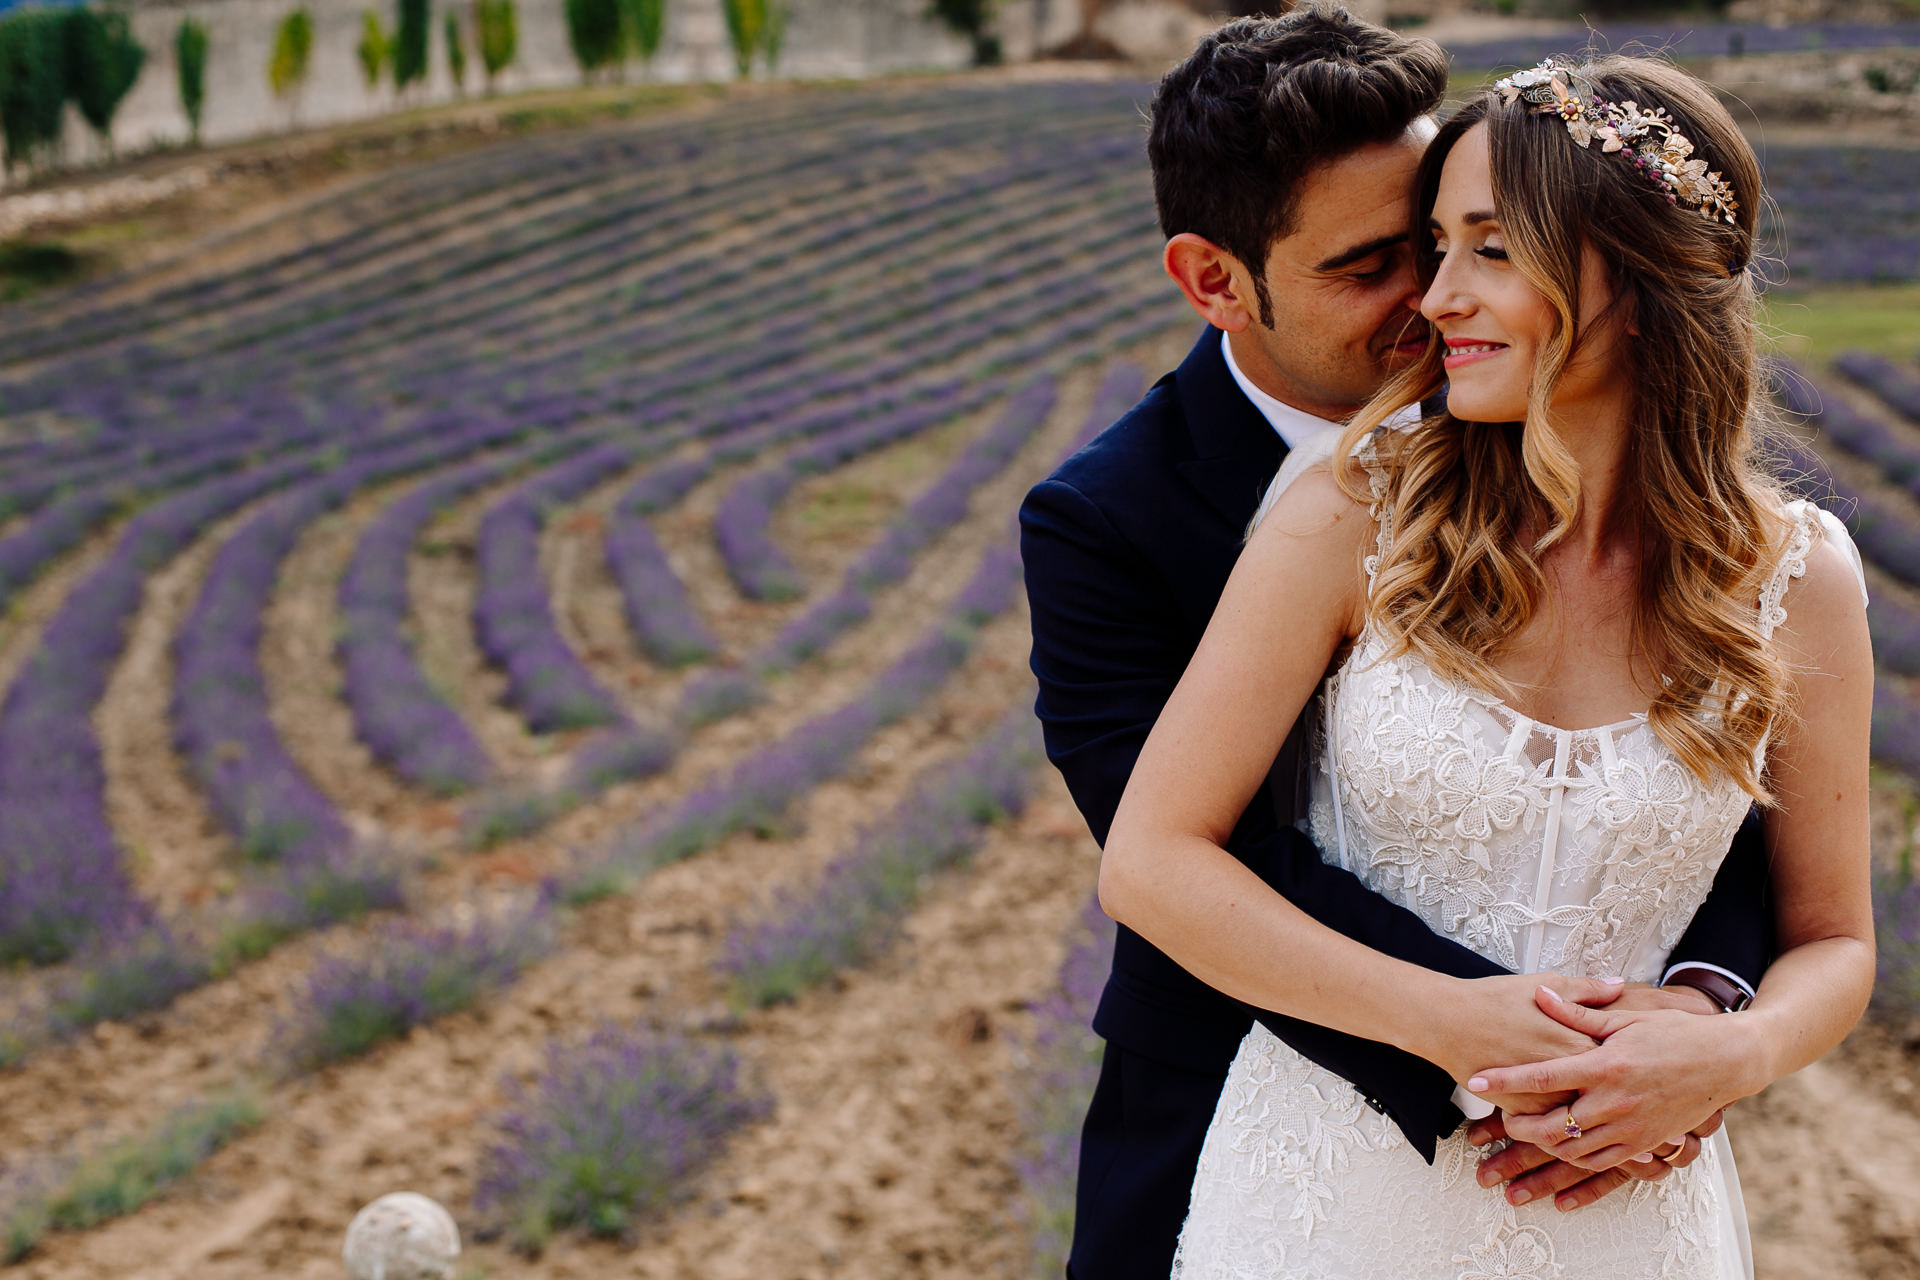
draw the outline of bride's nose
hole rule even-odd
[[[1453,256],[1449,254],[1442,258],[1431,283],[1419,301],[1418,310],[1430,322],[1437,323],[1443,319],[1460,317],[1472,314],[1475,307],[1471,294],[1464,289],[1455,269]]]

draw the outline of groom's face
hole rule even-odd
[[[1233,337],[1235,360],[1255,383],[1286,403],[1326,418],[1346,417],[1372,396],[1391,372],[1419,357],[1427,345],[1428,324],[1418,311],[1420,294],[1407,239],[1415,171],[1434,128],[1424,119],[1396,141],[1360,148],[1314,170],[1306,181],[1292,230],[1273,244],[1264,269],[1272,307],[1271,325],[1254,316],[1249,327]]]

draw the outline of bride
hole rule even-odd
[[[1837,1044],[1863,1011],[1873,976],[1866,796],[1871,667],[1857,554],[1836,520],[1783,496],[1757,463],[1751,425],[1759,413],[1750,275],[1761,176],[1752,150],[1711,94],[1691,76],[1657,60],[1609,57],[1578,68],[1541,64],[1490,89],[1444,125],[1420,168],[1414,243],[1429,247],[1422,309],[1438,335],[1426,359],[1384,389],[1312,468],[1289,459],[1193,662],[1148,739],[1112,826],[1099,877],[1104,908],[1202,978],[1246,1003],[1411,1050],[1506,1112],[1506,1130],[1588,1169],[1644,1159]],[[1341,1079],[1299,1056],[1257,1023],[1241,1046],[1202,1152],[1174,1273],[1187,1279],[1737,1277],[1751,1275],[1737,1182],[1723,1133],[1688,1167],[1574,1213],[1511,1203],[1473,1178],[1474,1149],[1456,1132],[1432,1168]],[[1457,980],[1393,960],[1328,930],[1262,887],[1222,846],[1297,716],[1330,670],[1314,716],[1322,731],[1311,819],[1319,848],[1435,928],[1520,972],[1655,980],[1752,803],[1763,806],[1780,952],[1747,1011],[1718,1016],[1573,1010],[1528,978]],[[1543,1064],[1486,1062],[1483,1046],[1548,1016],[1603,1041],[1589,1052]],[[1402,433],[1379,426],[1445,383],[1447,410]]]

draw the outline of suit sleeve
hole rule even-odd
[[[1040,684],[1037,705],[1049,758],[1059,770],[1097,840],[1104,844],[1121,796],[1148,733],[1175,686],[1188,658],[1171,600],[1150,598],[1155,572],[1132,552],[1091,502],[1072,486],[1051,479],[1032,489],[1021,511],[1022,549],[1032,616],[1032,666]],[[1375,893],[1346,871],[1327,864],[1299,832],[1243,820],[1230,850],[1274,888],[1317,920],[1388,955],[1456,976],[1477,977],[1506,972],[1491,961],[1429,929],[1417,915]]]
[[[1750,990],[1757,989],[1773,953],[1772,913],[1762,824],[1757,810],[1748,814],[1717,874],[1712,889],[1668,959],[1668,967],[1688,962],[1713,964],[1742,978]]]

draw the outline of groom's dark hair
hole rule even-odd
[[[1238,19],[1207,35],[1192,55],[1165,74],[1152,103],[1148,148],[1160,226],[1167,237],[1190,232],[1213,242],[1237,257],[1253,275],[1263,323],[1273,323],[1263,268],[1270,245],[1292,230],[1302,184],[1315,167],[1366,145],[1391,141],[1440,105],[1448,81],[1445,55],[1432,40],[1404,36],[1356,19],[1343,8],[1313,4],[1277,18]]]

